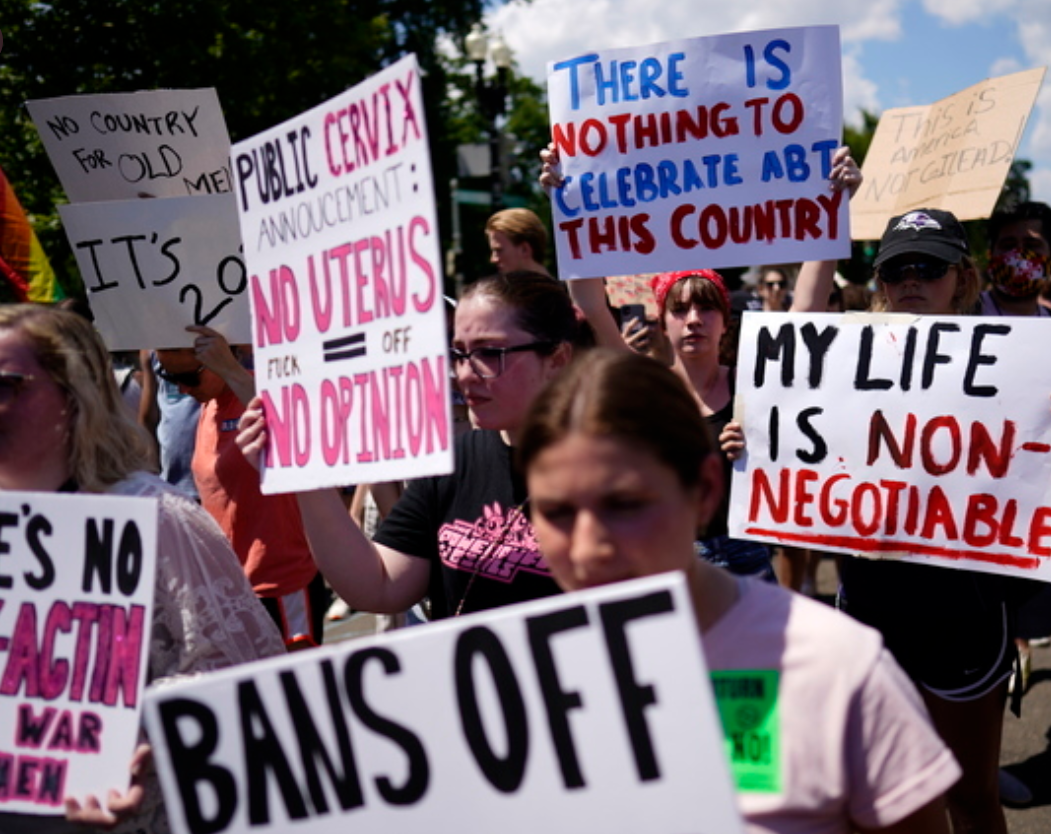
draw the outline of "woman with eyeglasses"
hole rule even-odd
[[[936,727],[963,768],[963,777],[947,794],[954,832],[1006,832],[998,791],[998,766],[1003,714],[1009,676],[1016,655],[1012,624],[1017,601],[1029,591],[1020,581],[983,573],[892,561],[849,558],[843,561],[841,601],[847,613],[880,631],[890,651],[922,692]],[[940,315],[968,314],[974,311],[980,290],[979,277],[970,257],[966,232],[953,214],[935,209],[919,209],[890,219],[874,263],[877,288],[871,307],[876,312]],[[808,298],[826,298],[831,283],[827,275],[805,287]]]
[[[298,494],[298,501],[314,558],[333,589],[355,609],[379,613],[399,613],[429,595],[433,616],[439,618],[506,605],[559,593],[538,551],[525,510],[526,492],[512,465],[512,453],[524,416],[534,396],[569,363],[576,346],[589,343],[589,329],[580,319],[562,283],[539,273],[516,272],[482,279],[469,286],[456,308],[451,356],[456,379],[476,429],[459,437],[455,449],[456,469],[451,475],[413,480],[370,542],[350,519],[335,489]],[[248,405],[237,441],[248,458],[256,462],[268,439],[260,400]]]
[[[35,305],[0,305],[0,490],[92,493],[156,498],[159,512],[156,588],[149,651],[149,684],[154,685],[175,677],[198,674],[285,652],[275,626],[256,599],[222,533],[198,505],[147,471],[150,466],[149,439],[121,402],[106,349],[88,322],[76,314]],[[80,822],[138,832],[167,832],[168,824],[158,785],[140,750],[133,762],[134,785],[127,795],[109,797],[104,806],[95,798],[67,799],[67,816]],[[39,834],[85,830],[53,817],[0,814],[0,831]]]

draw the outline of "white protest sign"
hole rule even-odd
[[[192,347],[195,334],[185,331],[186,325],[206,325],[220,331],[231,344],[246,344],[252,341],[246,270],[239,251],[241,243],[235,199],[231,193],[207,196],[65,205],[59,207],[63,224],[78,262],[96,324],[110,350]]]
[[[631,48],[599,51],[548,64],[548,90],[553,137],[566,181],[552,196],[560,276],[564,279],[847,257],[850,251],[846,195],[829,190],[827,180],[842,131],[841,53],[837,26],[820,26],[704,37]]]
[[[857,314],[840,316],[744,313],[737,377],[738,413],[743,419],[748,454],[735,465],[731,494],[730,535],[840,552],[905,559],[936,565],[1051,580],[1051,374],[1037,356],[1048,335],[1048,322],[1037,318],[995,318]]]
[[[864,182],[850,205],[852,236],[859,240],[880,239],[890,218],[921,207],[933,207],[953,212],[961,221],[989,217],[1001,192],[1045,73],[1044,67],[984,81],[933,104],[887,110],[881,117],[863,164]]]
[[[165,90],[73,96],[27,102],[27,107],[68,198],[73,203],[133,199],[143,197],[171,197],[224,192],[233,189],[229,168],[230,141],[215,89]]]
[[[125,792],[129,784],[128,768],[138,737],[152,621],[158,507],[154,499],[0,491],[0,812],[62,815],[64,797],[107,796],[110,788]]]
[[[233,147],[233,161],[252,305],[256,382],[265,407],[270,446],[261,488],[268,493],[441,474],[452,470],[451,408],[439,238],[419,72],[415,56],[408,56],[357,86],[306,113]]]
[[[723,738],[688,589],[681,574],[668,574],[469,616],[242,667],[150,693],[145,713],[173,829],[180,834],[347,831],[363,834],[406,834],[439,825],[469,834],[599,831],[628,834],[731,834],[742,831],[723,747]]]

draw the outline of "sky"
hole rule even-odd
[[[1051,0],[663,0],[512,0],[489,10],[485,19],[490,31],[499,30],[512,50],[519,70],[543,84],[548,61],[563,59],[589,50],[638,45],[682,38],[793,26],[839,24],[843,52],[844,116],[847,123],[858,124],[861,108],[876,113],[895,107],[930,104],[990,77],[1051,65]],[[1033,199],[1051,203],[1051,72],[1045,79],[1016,156],[1034,163],[1029,175]]]

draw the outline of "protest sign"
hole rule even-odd
[[[158,505],[154,499],[0,491],[0,813],[62,814],[65,796],[82,800],[88,793],[104,799],[112,788],[124,793],[129,785],[128,767],[138,739],[140,709],[145,684],[153,604]]]
[[[239,251],[241,243],[234,195],[222,195],[68,205],[58,207],[80,269],[97,326],[110,350],[191,347],[195,336],[184,329],[188,325],[206,325],[220,331],[232,345],[251,342],[251,327],[245,266]]]
[[[710,681],[706,674],[695,614],[683,576],[667,574],[465,617],[220,672],[193,682],[149,693],[145,716],[174,831],[184,834],[251,832],[313,832],[352,830],[359,834],[398,834],[453,826],[461,832],[580,832],[582,819],[590,831],[664,834],[741,832]]]
[[[438,230],[418,65],[411,55],[330,101],[234,147],[233,162],[251,298],[257,387],[264,401],[270,444],[262,485],[265,493],[441,474],[452,470],[449,374]]]
[[[644,306],[647,316],[655,319],[658,315],[658,310],[653,292],[649,284],[654,274],[632,275],[610,277],[606,279],[606,290],[609,303],[616,308],[631,304],[640,304]]]
[[[1047,323],[1039,319],[881,315],[744,314],[737,380],[738,410],[745,431],[747,455],[735,464],[731,494],[730,535],[819,549],[1051,580],[1051,379],[1043,363],[1034,361],[1034,346],[1045,343]]]
[[[887,110],[881,117],[863,164],[863,184],[850,206],[852,236],[860,241],[880,239],[890,217],[925,206],[953,212],[961,221],[989,217],[999,197],[1045,73],[1044,67],[984,81],[933,104]]]
[[[73,96],[27,102],[27,107],[68,198],[72,203],[133,199],[143,197],[171,197],[231,191],[232,185],[229,167],[230,141],[215,89],[165,90]]]
[[[725,35],[596,52],[548,64],[548,90],[553,138],[566,181],[552,196],[560,276],[564,278],[595,277],[707,267],[711,268],[844,257],[850,252],[846,195],[829,190],[827,180],[842,130],[841,60],[838,27],[822,26]]]

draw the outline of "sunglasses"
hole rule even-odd
[[[883,283],[890,285],[900,284],[910,278],[923,282],[934,282],[944,277],[953,264],[943,261],[919,261],[909,263],[905,262],[887,263],[879,267],[879,276]]]
[[[201,381],[201,373],[206,367],[202,365],[193,371],[179,372],[168,372],[162,368],[157,370],[158,377],[165,381],[175,385],[190,388],[199,386]]]
[[[769,282],[764,282],[765,286],[773,288],[782,289],[785,285],[785,281],[767,281]]]
[[[504,373],[506,355],[510,353],[533,351],[540,353],[550,351],[553,346],[551,342],[537,341],[531,343],[509,347],[479,347],[469,351],[463,351],[456,348],[450,348],[450,354],[454,367],[463,362],[468,362],[474,373],[483,379],[495,379]]]
[[[26,383],[35,379],[32,375],[6,371],[0,371],[0,403],[5,403],[12,402],[22,390]]]

